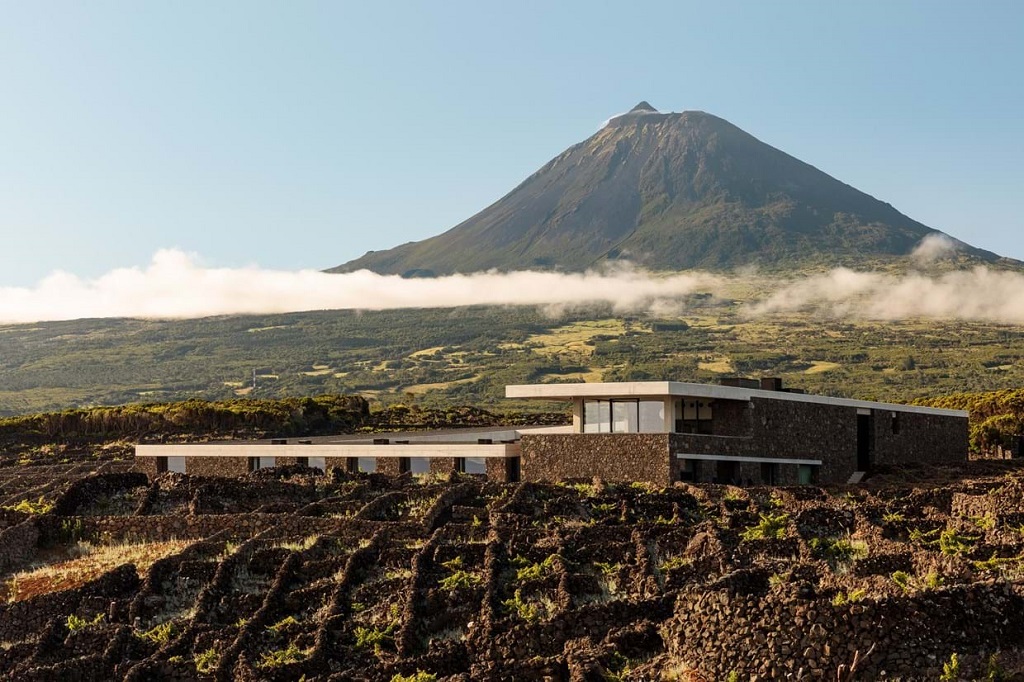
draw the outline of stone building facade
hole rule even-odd
[[[844,483],[881,465],[930,464],[966,461],[968,448],[967,412],[817,396],[783,390],[779,379],[755,383],[739,380],[721,386],[675,382],[643,382],[595,384],[553,384],[506,387],[508,397],[568,401],[573,403],[573,433],[523,435],[521,442],[523,476],[528,480],[599,477],[611,481],[646,480],[663,486],[678,481],[759,484]]]
[[[732,380],[726,385],[649,382],[508,386],[507,397],[570,402],[573,406],[573,426],[398,434],[197,445],[141,445],[136,448],[137,469],[153,477],[167,470],[203,476],[239,476],[263,467],[302,464],[312,467],[391,474],[423,474],[470,473],[505,482],[601,478],[607,481],[645,481],[666,487],[677,481],[780,485],[847,483],[881,465],[930,464],[966,461],[968,446],[967,412],[808,395],[783,389],[779,380]]]

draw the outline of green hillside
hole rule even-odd
[[[590,308],[552,316],[533,307],[486,307],[368,312],[334,311],[173,321],[86,320],[0,327],[0,414],[20,414],[100,404],[113,405],[203,398],[212,400],[356,393],[382,403],[478,405],[484,407],[542,409],[537,404],[509,405],[502,395],[506,384],[531,382],[666,379],[712,382],[725,375],[782,376],[789,385],[828,395],[901,401],[959,393],[1024,387],[1024,328],[996,324],[930,321],[880,324],[792,315],[747,319],[737,303],[694,296],[684,316],[619,315],[607,308]]]

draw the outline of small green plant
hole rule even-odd
[[[520,590],[516,589],[513,597],[501,603],[509,612],[516,613],[519,617],[528,622],[535,622],[540,620],[541,616],[541,609],[539,605],[528,601],[523,598]]]
[[[359,613],[363,611],[367,608],[365,604],[361,602],[351,602],[351,611],[354,613]]]
[[[931,546],[938,543],[938,529],[934,529],[929,531],[922,531],[916,528],[910,530],[909,535],[910,540],[925,546]]]
[[[398,621],[393,621],[386,628],[382,629],[373,628],[369,627],[357,626],[355,631],[356,639],[355,646],[359,649],[372,649],[375,653],[379,655],[385,646],[394,642],[394,632],[398,626]]]
[[[617,574],[621,567],[621,564],[608,562],[594,562],[594,565],[603,576],[608,576]]]
[[[528,564],[518,569],[516,575],[516,581],[523,582],[539,579],[554,572],[557,554],[551,554],[542,561],[538,563]]]
[[[812,538],[808,544],[815,555],[832,565],[843,564],[867,554],[867,546],[861,541],[853,540],[849,538],[829,538]]]
[[[105,614],[101,613],[96,615],[96,617],[90,621],[73,614],[72,614],[67,617],[66,624],[67,629],[71,632],[75,632],[100,623],[104,620]]]
[[[290,643],[288,647],[284,649],[276,650],[262,654],[261,659],[257,666],[261,668],[272,668],[302,661],[309,655],[309,650],[300,650],[294,643]]]
[[[618,509],[618,505],[614,503],[592,503],[591,507],[594,512],[601,514],[610,514]]]
[[[10,506],[5,506],[4,509],[12,510],[34,515],[45,514],[51,511],[55,507],[53,503],[40,496],[36,501],[25,499],[21,500],[17,504]]]
[[[727,677],[727,682],[740,682],[740,674],[736,671],[731,671]]]
[[[747,528],[741,535],[741,539],[747,541],[759,539],[780,539],[785,537],[789,519],[788,514],[766,514],[762,513],[758,524]]]
[[[996,518],[990,513],[986,513],[979,516],[970,516],[969,519],[975,526],[982,530],[993,530],[996,526]]]
[[[468,588],[482,583],[482,578],[477,574],[462,570],[457,570],[451,575],[439,581],[439,585],[443,590],[450,591],[462,588]]]
[[[791,571],[780,573],[773,573],[769,578],[769,586],[776,587],[786,584],[790,581],[792,575]]]
[[[958,653],[953,652],[948,662],[943,663],[943,671],[939,678],[941,682],[956,682],[961,679],[960,676],[960,663]]]
[[[240,629],[244,627],[249,621],[249,619],[244,617],[240,617],[237,622],[236,620],[235,626]]]
[[[81,519],[66,519],[61,522],[58,535],[60,543],[66,545],[80,542],[85,536],[83,523]]]
[[[478,516],[474,514],[471,526],[475,528],[480,527],[484,524],[482,522],[481,520]]]
[[[964,553],[970,550],[974,542],[980,539],[976,536],[970,536],[958,534],[954,529],[946,529],[940,535],[938,544],[941,552],[951,556],[956,556]]]
[[[159,624],[147,631],[134,634],[138,638],[152,643],[160,647],[166,644],[173,638],[177,631],[175,624],[171,621]]]
[[[884,522],[892,524],[899,523],[905,521],[905,517],[902,513],[898,512],[888,512],[883,514],[882,519]]]
[[[438,679],[435,674],[417,670],[414,674],[406,676],[407,675],[397,674],[392,677],[390,682],[434,682]]]
[[[903,571],[896,571],[891,576],[891,578],[895,584],[901,588],[905,592],[911,592],[913,580],[911,575]]]
[[[196,671],[201,674],[210,674],[216,671],[220,657],[215,648],[212,647],[195,655],[193,660],[195,665]]]
[[[665,557],[658,568],[663,571],[670,571],[677,568],[681,568],[692,564],[692,558],[674,556],[672,557]]]
[[[937,572],[930,572],[923,578],[923,586],[928,589],[936,589],[942,586],[945,581]]]
[[[456,557],[448,561],[440,563],[442,566],[452,571],[464,568],[463,558],[460,556],[456,556]]]
[[[845,593],[843,591],[836,594],[832,601],[833,605],[840,606],[861,601],[866,595],[866,590],[862,588],[857,588]]]
[[[298,625],[299,621],[292,616],[287,616],[276,623],[267,627],[267,630],[274,632],[275,634],[279,634],[283,631],[294,625]]]

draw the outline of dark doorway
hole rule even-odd
[[[734,485],[738,483],[738,469],[736,461],[724,461],[720,460],[716,462],[716,483],[725,484],[732,484]]]
[[[520,481],[521,474],[520,469],[520,457],[511,457],[506,460],[506,481],[511,483]]]
[[[866,472],[870,470],[871,460],[872,416],[865,414],[857,414],[857,470]]]

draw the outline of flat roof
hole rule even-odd
[[[807,394],[728,386],[670,381],[646,381],[642,382],[606,382],[512,385],[506,386],[506,397],[521,399],[570,400],[581,398],[646,398],[689,397],[713,399],[749,401],[753,398],[809,403],[865,409],[872,409],[963,418],[968,418],[968,411],[923,407]]]

